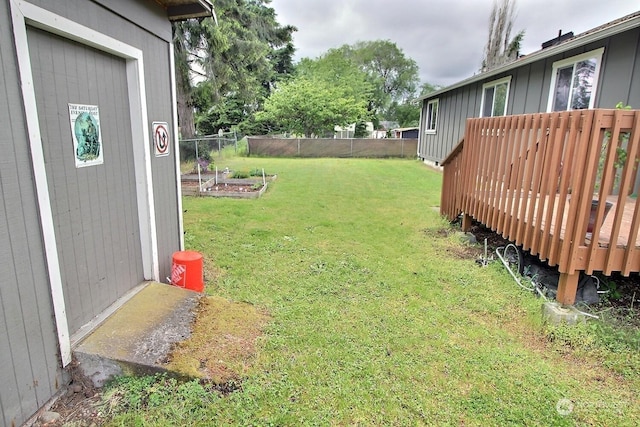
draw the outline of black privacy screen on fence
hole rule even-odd
[[[332,139],[310,138],[292,138],[288,139],[260,137],[248,137],[249,155],[254,155],[274,157],[356,157],[371,158],[400,157],[411,158],[417,156],[417,139]]]

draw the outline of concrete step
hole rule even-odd
[[[201,294],[170,285],[150,281],[144,288],[124,304],[78,344],[74,350],[74,355],[83,374],[92,380],[96,387],[100,387],[113,376],[125,374],[148,374],[166,371],[164,365],[174,344],[188,338],[191,332],[191,326]]]

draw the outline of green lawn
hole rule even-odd
[[[540,300],[518,288],[498,262],[481,269],[468,251],[438,214],[441,175],[414,160],[216,158],[218,168],[245,169],[262,168],[279,176],[260,200],[189,198],[184,199],[185,245],[206,254],[207,293],[250,303],[269,312],[272,318],[260,343],[260,350],[239,390],[222,397],[193,382],[177,387],[172,381],[145,379],[124,381],[114,387],[128,404],[114,409],[113,425],[466,425],[640,425],[638,332],[615,338],[596,322],[572,328],[550,328],[541,323]],[[567,415],[558,414],[557,403],[567,398],[573,406]]]

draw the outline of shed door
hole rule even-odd
[[[69,330],[72,334],[143,280],[143,271],[137,205],[133,155],[125,60],[34,28],[28,28],[28,40],[49,192],[51,201]],[[98,105],[103,164],[76,168],[69,111],[69,104]]]

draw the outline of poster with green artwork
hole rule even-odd
[[[103,151],[100,124],[99,111],[99,107],[94,105],[72,104],[68,104],[75,161],[76,168],[103,164]]]

